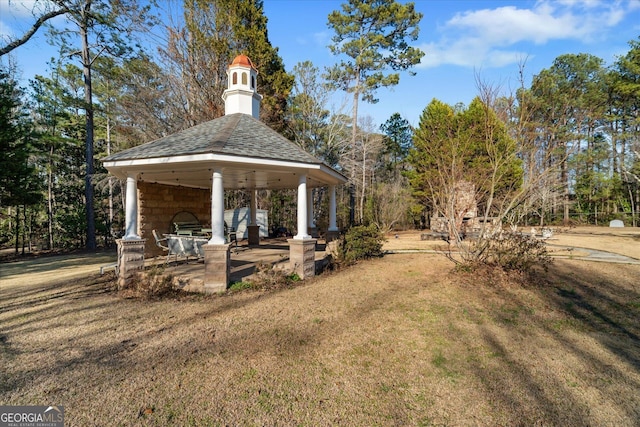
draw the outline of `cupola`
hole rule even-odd
[[[256,87],[257,75],[258,73],[251,61],[246,55],[238,55],[232,62],[227,71],[228,88],[223,93],[222,97],[225,102],[225,115],[240,113],[250,115],[259,120],[260,101],[263,97],[257,93]]]

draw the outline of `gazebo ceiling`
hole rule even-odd
[[[206,155],[194,160],[191,156],[185,159],[180,157],[156,159],[152,162],[144,161],[121,161],[111,165],[105,164],[110,172],[124,180],[128,173],[136,173],[141,181],[171,185],[177,185],[198,188],[211,188],[214,168],[221,168],[223,176],[223,182],[225,189],[275,189],[296,188],[298,184],[300,175],[307,174],[307,187],[318,187],[332,184],[337,185],[344,183],[344,176],[324,165],[314,164],[299,164],[288,162],[263,159],[241,158],[229,159],[222,156]]]
[[[229,189],[280,189],[297,187],[300,175],[307,175],[307,186],[312,187],[343,183],[347,180],[341,173],[331,168],[250,115],[237,113],[224,116],[177,133],[112,155],[103,159],[104,165],[112,174],[124,179],[128,174],[135,173],[141,181],[201,188],[211,188],[214,167],[222,170],[224,188]]]

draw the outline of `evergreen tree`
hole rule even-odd
[[[8,235],[11,230],[15,239],[15,249],[17,254],[19,249],[20,237],[22,237],[24,251],[25,231],[27,227],[27,209],[39,203],[42,195],[40,186],[40,182],[32,157],[35,141],[32,124],[28,118],[20,97],[22,93],[15,81],[6,71],[0,69],[0,153],[0,205],[4,209],[8,207],[15,207],[15,214],[14,229],[5,231]],[[0,240],[9,240],[5,238]]]
[[[414,3],[402,4],[393,0],[349,0],[342,5],[342,11],[333,11],[328,18],[328,25],[335,33],[329,47],[334,55],[343,55],[348,57],[327,70],[327,79],[337,88],[353,94],[352,127],[352,146],[355,147],[358,133],[358,102],[361,97],[363,101],[374,103],[378,101],[375,95],[377,89],[397,85],[399,81],[399,71],[407,70],[419,63],[424,53],[417,48],[411,47],[407,42],[417,40],[419,32],[418,24],[423,15],[415,11]],[[352,168],[350,175],[351,183],[350,224],[354,223],[355,205],[354,190],[355,172]],[[385,73],[388,69],[393,71]]]
[[[283,62],[274,46],[269,42],[267,30],[267,17],[263,14],[263,0],[186,0],[184,6],[185,28],[169,28],[169,44],[164,53],[182,80],[182,98],[189,120],[188,127],[224,115],[224,105],[220,97],[226,87],[226,72],[228,66],[237,55],[244,54],[249,57],[258,71],[258,90],[264,96],[261,111],[261,119],[278,131],[284,129],[283,116],[293,83],[293,77],[286,73]]]
[[[414,148],[410,151],[408,159],[412,166],[408,174],[415,196],[422,200],[430,211],[447,219],[452,238],[459,238],[463,217],[470,206],[464,206],[459,209],[456,205],[462,187],[473,189],[473,198],[480,208],[479,216],[496,216],[501,221],[516,202],[522,182],[522,166],[515,143],[507,134],[506,127],[487,103],[475,98],[467,109],[455,111],[453,107],[434,99],[424,110],[414,136]]]
[[[571,156],[581,151],[581,145],[586,143],[588,148],[592,144],[595,130],[601,124],[606,104],[606,93],[604,89],[604,71],[601,59],[589,54],[564,54],[555,59],[551,67],[542,71],[533,78],[531,92],[536,100],[536,122],[542,126],[549,150],[553,151],[560,166],[560,174],[559,181],[562,186],[563,225],[569,225],[571,183],[572,171],[568,162]],[[591,164],[584,166],[590,168]]]
[[[96,249],[93,176],[95,167],[94,150],[94,108],[92,90],[92,66],[97,57],[104,54],[120,57],[126,52],[133,34],[151,22],[148,13],[151,5],[141,6],[134,0],[118,1],[98,0],[57,0],[53,2],[42,1],[45,10],[23,37],[11,42],[0,50],[0,56],[27,42],[43,23],[57,16],[64,15],[70,25],[62,29],[50,28],[50,33],[61,48],[61,56],[69,58],[78,56],[80,60],[84,85],[84,100],[83,107],[85,119],[85,183],[86,245],[88,249]],[[73,36],[77,36],[79,47],[73,43]]]
[[[636,227],[640,202],[640,38],[629,42],[630,50],[623,56],[618,57],[609,74],[610,90],[610,132],[612,144],[612,160],[614,172],[618,174],[622,186],[621,191],[627,195],[625,204],[632,214],[632,225]]]
[[[413,130],[411,126],[407,120],[401,117],[400,113],[395,113],[384,123],[379,127],[384,134],[384,149],[383,153],[384,157],[382,160],[383,164],[383,168],[390,177],[397,177],[398,167],[404,169],[403,165],[412,146]]]
[[[31,83],[33,106],[32,112],[39,135],[39,148],[37,159],[42,175],[46,177],[47,186],[46,199],[48,245],[51,249],[60,247],[75,248],[84,245],[86,237],[86,207],[83,199],[77,196],[83,192],[84,184],[84,171],[85,153],[84,146],[86,126],[83,111],[83,84],[79,68],[71,64],[61,65],[57,64],[53,69],[49,77],[37,76]]]

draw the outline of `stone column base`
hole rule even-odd
[[[304,279],[315,276],[315,247],[317,240],[315,239],[287,239],[290,247],[290,267],[293,272],[297,273],[300,278]]]
[[[259,231],[260,227],[259,225],[249,225],[247,226],[248,232],[248,245],[251,246],[258,246],[260,243],[260,235]]]
[[[326,243],[339,239],[340,235],[340,231],[338,230],[328,230],[325,237]]]
[[[204,249],[204,262],[205,266],[204,289],[204,293],[216,293],[225,292],[229,281],[230,271],[230,244],[214,245],[210,244],[206,244],[201,247]]]
[[[317,239],[319,237],[317,227],[310,227],[312,226],[308,227],[308,234],[314,238],[316,238]]]
[[[118,272],[118,289],[122,289],[128,286],[131,282],[136,273],[143,270],[145,258],[144,255],[144,251],[146,239],[127,240],[121,239],[116,240],[118,251],[118,260],[117,264]]]

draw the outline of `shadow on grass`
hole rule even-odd
[[[625,288],[621,287],[604,275],[582,269],[579,265],[575,265],[571,270],[555,268],[551,270],[550,279],[555,289],[553,293],[549,295],[549,300],[559,309],[565,312],[589,331],[607,348],[632,367],[636,372],[640,373],[640,300],[640,294],[629,286]]]
[[[305,370],[294,365],[323,357],[322,350],[331,352],[338,339],[354,340],[354,348],[369,348],[356,340],[394,340],[396,333],[379,333],[387,324],[408,318],[397,333],[419,329],[438,339],[442,331],[432,323],[455,331],[456,351],[464,352],[480,343],[496,356],[486,364],[469,361],[465,372],[484,388],[487,403],[506,415],[494,417],[495,425],[593,425],[590,409],[563,376],[545,366],[556,356],[564,367],[574,359],[592,369],[592,377],[603,376],[628,384],[630,389],[640,390],[640,383],[625,375],[625,366],[613,365],[602,352],[581,345],[573,331],[597,341],[637,373],[640,350],[638,316],[640,307],[628,303],[640,302],[640,296],[631,286],[625,287],[576,263],[559,263],[550,270],[546,285],[527,288],[467,288],[469,298],[482,306],[470,320],[459,318],[466,301],[439,301],[443,309],[421,312],[434,303],[422,294],[436,293],[440,284],[412,264],[416,274],[404,277],[391,277],[380,263],[377,278],[383,285],[358,282],[359,278],[333,285],[332,292],[344,292],[344,301],[335,301],[336,307],[328,306],[317,291],[327,284],[312,279],[294,288],[273,292],[251,292],[219,296],[192,295],[170,300],[149,301],[124,299],[108,292],[108,282],[87,286],[70,284],[62,287],[46,287],[25,296],[18,292],[0,297],[0,358],[11,364],[11,370],[0,374],[0,400],[24,396],[32,382],[63,378],[71,389],[77,384],[92,397],[106,390],[121,390],[121,383],[133,376],[153,389],[153,381],[163,384],[183,375],[198,375],[189,392],[175,391],[166,393],[186,393],[187,397],[201,389],[200,380],[216,383],[207,392],[211,402],[221,402],[220,419],[229,414],[223,406],[243,393],[263,400],[265,380],[243,384],[244,390],[235,390],[231,385],[258,361],[270,361],[275,365],[258,365],[270,370],[263,375],[282,372],[276,368],[289,365],[301,377]],[[415,335],[410,334],[397,340],[374,345],[375,351],[357,357],[368,358],[367,363],[378,363],[400,382],[407,381],[406,390],[427,395],[430,391],[417,389],[433,379],[433,371],[416,371],[424,381],[398,376],[417,357],[430,358],[429,353],[407,353],[406,360],[399,347],[403,339],[413,347]],[[629,419],[637,419],[637,408],[617,401],[612,386],[595,384],[593,378],[585,378],[586,386],[596,388],[609,402],[627,413]],[[396,405],[394,415],[398,425],[415,424],[416,400],[404,407]],[[38,330],[52,327],[46,346],[20,341],[20,334],[36,335]],[[561,312],[571,335],[535,311]],[[326,399],[341,397],[340,378],[329,378]],[[289,298],[294,292],[308,312],[289,312]],[[20,364],[21,360],[42,356],[43,351],[49,356],[36,365]],[[517,346],[533,342],[534,352],[523,357]],[[320,363],[338,369],[352,359]],[[60,396],[64,391],[43,390],[37,396]],[[398,403],[414,397],[394,390]],[[287,395],[270,400],[276,404],[291,402]],[[387,345],[398,350],[395,354],[383,354]],[[130,390],[122,399],[138,399]],[[309,401],[308,411],[322,410]],[[416,321],[405,314],[414,310]],[[138,415],[129,413],[128,424]],[[72,331],[57,335],[52,330]],[[87,372],[98,373],[89,379]],[[378,401],[382,394],[370,398]]]
[[[591,409],[576,397],[595,388],[630,419],[640,420],[637,403],[619,399],[617,386],[627,390],[640,390],[640,382],[628,375],[625,366],[640,374],[640,312],[638,305],[640,295],[630,283],[626,286],[619,284],[594,268],[587,268],[579,262],[568,264],[557,262],[548,271],[545,285],[528,287],[525,292],[518,288],[498,288],[485,290],[492,298],[502,301],[503,307],[494,307],[491,315],[499,327],[480,325],[479,338],[502,362],[490,368],[478,364],[473,367],[474,374],[484,386],[488,395],[504,408],[513,408],[509,419],[520,418],[524,425],[553,423],[559,425],[592,425],[595,419]],[[517,345],[530,346],[538,342],[539,348],[534,348],[528,359],[518,356]],[[561,313],[559,326],[546,317],[550,313]],[[591,339],[597,341],[608,353],[587,344]],[[558,364],[570,368],[565,372],[557,372]],[[543,307],[531,305],[532,296]],[[575,360],[577,366],[571,366],[570,360]],[[545,312],[538,316],[536,309]],[[506,314],[500,312],[512,310]]]
[[[46,363],[36,366],[15,365],[1,376],[0,393],[7,393],[27,387],[34,379],[65,377],[65,382],[81,384],[89,379],[81,377],[88,371],[100,372],[106,367],[115,375],[106,381],[114,386],[129,372],[144,372],[149,370],[170,371],[176,367],[196,363],[206,364],[213,357],[273,357],[292,358],[306,354],[323,340],[353,326],[341,318],[321,323],[297,324],[280,324],[275,316],[256,329],[244,326],[236,329],[227,324],[237,310],[252,311],[254,306],[268,304],[270,299],[281,299],[281,292],[249,292],[239,295],[206,296],[200,295],[187,295],[181,298],[153,301],[121,298],[111,290],[112,283],[104,281],[93,285],[73,285],[44,287],[26,297],[17,293],[10,298],[5,295],[0,301],[6,309],[0,319],[3,326],[0,345],[0,359],[29,358],[30,354],[51,353]],[[394,290],[390,288],[383,292],[365,296],[347,315],[357,321],[366,319],[374,309],[392,297]],[[22,334],[37,334],[49,327],[52,332],[46,341],[46,348],[15,343]],[[55,329],[74,329],[72,342],[67,335],[56,336]],[[313,286],[310,281],[298,286]],[[158,306],[164,307],[159,315]],[[87,321],[77,323],[81,317]],[[140,327],[135,327],[139,318]]]

